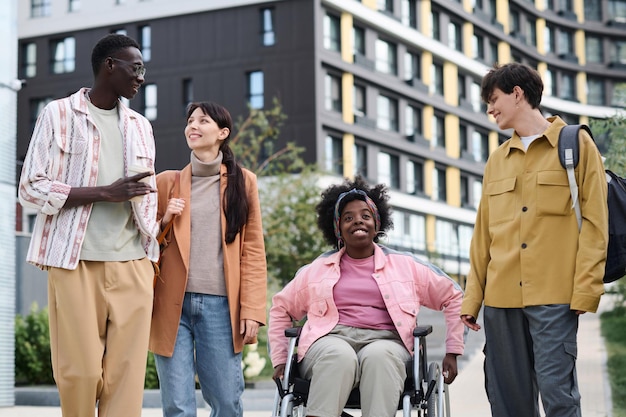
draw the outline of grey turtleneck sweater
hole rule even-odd
[[[207,163],[199,160],[192,152],[191,157],[192,178],[191,187],[191,227],[190,256],[188,278],[186,291],[198,293],[225,296],[226,292],[224,275],[221,224],[220,183],[220,168],[223,156],[220,151],[215,160]]]

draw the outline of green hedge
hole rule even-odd
[[[51,362],[48,320],[48,308],[39,309],[36,303],[31,308],[30,314],[26,316],[16,315],[15,322],[15,377],[16,385],[54,385]],[[153,354],[148,351],[146,366],[145,389],[155,389],[160,388]],[[272,374],[272,368],[267,354],[266,339],[266,327],[261,327],[259,337],[259,353],[266,358],[266,364],[261,374],[254,380],[270,378]]]

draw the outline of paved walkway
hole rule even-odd
[[[578,337],[578,358],[577,363],[579,386],[582,397],[582,416],[587,417],[612,417],[612,404],[606,369],[606,354],[600,332],[599,314],[585,314],[581,316]],[[484,391],[483,362],[482,346],[484,342],[484,335],[482,331],[468,334],[466,353],[459,362],[459,375],[456,380],[450,387],[451,415],[455,417],[490,417],[489,405]],[[248,390],[244,395],[244,417],[270,417],[274,393],[270,382],[261,384],[261,388]],[[0,417],[63,417],[59,407],[28,406],[0,407]],[[429,356],[431,360],[443,354],[439,347],[444,336],[442,319],[439,314],[432,312],[424,312],[419,316],[422,323],[432,323],[435,330],[429,338]],[[144,408],[142,417],[160,417],[162,414],[160,408]],[[602,299],[600,311],[610,308],[610,299],[606,296]],[[349,410],[354,417],[360,417],[359,410]],[[208,417],[209,411],[199,413],[199,417]]]

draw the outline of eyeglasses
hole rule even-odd
[[[143,77],[146,73],[146,69],[144,65],[138,64],[128,61],[120,59],[114,57],[110,57],[112,60],[120,62],[128,65],[133,67],[133,71],[135,76],[139,77]]]

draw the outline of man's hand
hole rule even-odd
[[[142,196],[158,191],[152,187],[146,182],[141,181],[147,177],[155,174],[152,172],[144,172],[132,176],[121,178],[109,185],[105,186],[83,187],[72,187],[63,208],[71,208],[97,202],[124,202],[138,196]]]
[[[141,180],[154,174],[153,172],[143,172],[127,177],[121,178],[116,181],[105,188],[108,199],[104,201],[115,202],[120,202],[127,201],[134,197],[141,196],[158,191],[151,187],[148,183]]]
[[[461,319],[465,326],[466,326],[472,330],[477,331],[481,329],[481,326],[476,323],[476,318],[470,315],[461,315]]]

